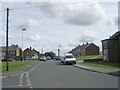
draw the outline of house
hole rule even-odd
[[[14,45],[14,44],[10,46],[8,46],[8,58],[10,59],[21,60],[21,49],[18,45]],[[6,46],[1,46],[0,48],[1,58],[2,56],[1,60],[4,59],[5,59],[6,55]]]
[[[26,48],[23,52],[23,54],[24,60],[25,60],[38,59],[39,57],[39,52],[34,49],[33,50],[30,46],[30,48]]]
[[[85,43],[87,44],[79,45],[70,51],[69,53],[71,53],[75,56],[81,56],[94,55],[98,55],[99,53],[99,47],[93,43]]]
[[[108,39],[102,40],[102,48],[104,57],[104,61],[114,62],[118,62],[119,59],[120,61],[120,31],[119,31],[114,34]]]
[[[32,59],[39,59],[39,54],[40,56],[39,52],[34,49],[33,50],[34,56],[32,56]]]

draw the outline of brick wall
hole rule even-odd
[[[85,53],[85,55],[98,55],[99,53],[99,47],[98,47],[93,44],[91,45],[90,46],[86,48]]]

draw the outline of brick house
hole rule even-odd
[[[8,58],[10,59],[21,60],[21,48],[17,45],[10,45],[12,46],[8,46]],[[1,60],[4,59],[5,59],[6,55],[6,46],[1,46],[0,49],[1,56]]]
[[[102,40],[102,48],[104,57],[104,61],[117,62],[118,62],[118,61],[120,58],[120,31],[119,31],[114,34],[108,39]]]
[[[70,51],[69,53],[71,53],[75,56],[81,56],[94,55],[98,55],[99,53],[99,47],[93,43],[85,43],[87,44],[79,45]]]
[[[39,59],[39,52],[34,49],[33,50],[30,46],[30,48],[26,48],[23,52],[24,61],[25,60],[38,59]]]

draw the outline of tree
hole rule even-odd
[[[52,60],[56,55],[55,53],[51,51],[52,52],[47,52],[43,55],[48,56],[50,56]]]

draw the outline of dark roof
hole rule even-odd
[[[118,39],[118,38],[120,35],[120,31],[117,32],[110,37],[110,39]]]
[[[31,50],[32,51],[31,49],[27,48],[23,51]]]
[[[91,43],[90,43],[80,46],[80,49],[84,49],[90,46],[91,45],[93,44]]]
[[[18,47],[16,47],[8,46],[8,50],[11,51],[16,51],[17,48],[20,48]],[[0,49],[2,51],[6,51],[6,46],[1,46]]]
[[[34,49],[32,51],[37,54],[39,54],[39,52]]]
[[[108,39],[106,39],[102,40],[102,42],[110,40],[114,40],[112,39],[117,40],[118,38],[119,36],[120,38],[120,31],[119,31],[114,34]]]
[[[39,52],[34,49],[26,48],[24,51],[24,52],[28,50],[35,54],[39,54]]]

